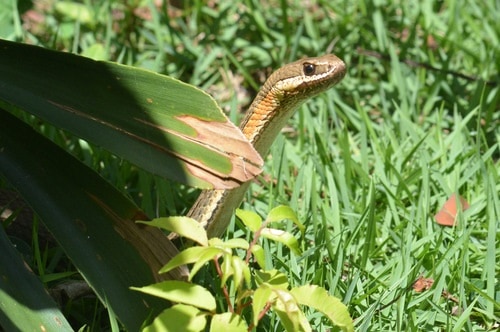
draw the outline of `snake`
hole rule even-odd
[[[270,75],[259,91],[249,108],[244,119],[240,124],[240,128],[244,135],[254,147],[257,152],[263,157],[267,154],[271,145],[290,117],[294,114],[295,110],[307,100],[332,87],[342,80],[346,73],[346,64],[334,54],[328,54],[318,57],[304,58],[285,65]],[[234,189],[203,189],[197,199],[186,215],[196,220],[206,229],[209,238],[221,236],[228,226],[235,209],[239,206],[250,183],[249,181]]]

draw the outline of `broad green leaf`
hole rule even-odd
[[[261,232],[262,236],[271,240],[282,243],[291,249],[294,254],[299,255],[301,254],[301,250],[300,250],[298,241],[293,235],[288,232],[282,230],[269,228],[264,228]]]
[[[219,248],[217,248],[207,247],[205,251],[202,252],[198,258],[198,259],[194,264],[191,269],[189,279],[190,277],[190,281],[194,276],[207,262],[212,260],[219,256],[219,255],[227,253]]]
[[[97,61],[74,55],[16,43],[0,40],[0,105],[11,111],[21,110],[32,114],[74,134],[107,149],[113,153],[130,161],[150,172],[195,186],[205,188],[233,188],[261,173],[262,159],[237,127],[228,120],[211,97],[199,89],[171,78],[141,69],[108,62]]]
[[[259,316],[262,311],[266,307],[266,303],[274,301],[274,295],[269,285],[263,282],[255,291],[253,297],[252,305],[253,317],[253,323],[255,326],[258,324]]]
[[[194,219],[187,217],[166,217],[164,218],[157,218],[150,221],[137,221],[147,225],[161,228],[178,234],[183,237],[190,239],[198,243],[203,246],[208,246],[208,240],[206,232],[204,228]]]
[[[143,286],[160,280],[157,272],[165,262],[169,261],[178,251],[160,230],[135,223],[135,219],[147,219],[143,212],[139,210],[135,204],[90,169],[43,137],[19,120],[8,113],[0,110],[0,176],[7,180],[17,189],[36,212],[103,303],[107,303],[128,330],[137,330],[151,313],[152,308],[159,312],[167,305],[162,301],[130,290],[129,286]],[[172,278],[184,278],[188,271],[175,269],[168,276]]]
[[[226,313],[218,314],[213,316],[211,320],[210,331],[211,332],[231,331],[232,332],[246,332],[248,328],[246,323],[240,316],[233,313],[228,312]]]
[[[29,270],[19,254],[12,245],[6,235],[2,227],[0,227],[0,321],[0,325],[4,331],[72,331],[71,327],[61,312],[56,304],[46,291],[38,278]]]
[[[166,273],[177,267],[189,264],[196,263],[200,263],[200,258],[203,257],[202,264],[206,263],[207,261],[212,259],[221,253],[221,249],[217,248],[207,247],[191,247],[184,250],[178,254],[168,262],[165,266],[160,269],[159,273]]]
[[[198,332],[204,330],[207,322],[206,314],[200,311],[200,310],[193,306],[181,304],[177,304],[165,310],[156,317],[151,324],[144,328],[142,332],[158,332],[156,331],[175,332],[181,331],[190,332]]]
[[[292,221],[299,229],[302,234],[305,230],[305,226],[300,222],[295,213],[291,208],[287,206],[282,205],[272,209],[269,213],[266,220],[269,222],[275,222],[282,221],[286,219],[288,219]]]
[[[311,328],[308,321],[293,295],[289,291],[281,289],[272,289],[276,296],[276,299],[273,305],[273,310],[277,313],[280,318],[282,323],[287,331],[293,332],[298,331],[310,332]]]
[[[240,288],[243,279],[245,281],[248,287],[252,286],[251,285],[251,276],[250,271],[248,266],[240,257],[236,256],[231,256],[231,263],[233,271],[233,277],[236,288]]]
[[[235,249],[237,248],[247,250],[249,246],[249,244],[245,239],[237,238],[233,238],[235,239],[230,239],[226,241],[218,242],[212,241],[210,242],[211,246],[228,249]]]
[[[287,289],[289,285],[288,282],[286,275],[281,272],[277,270],[273,269],[273,270],[264,271],[260,270],[255,271],[256,280],[258,284],[266,283],[273,286],[274,287],[278,287],[282,289]]]
[[[262,246],[256,244],[252,246],[251,251],[256,261],[260,267],[261,269],[265,269],[265,252]]]
[[[228,279],[228,278],[234,274],[234,271],[231,262],[231,255],[224,255],[223,258],[222,262],[220,266],[222,272],[222,276],[220,284],[221,289],[222,288]]]
[[[290,291],[297,300],[298,304],[306,305],[315,309],[323,313],[337,326],[346,332],[350,332],[354,331],[353,322],[350,316],[347,308],[339,299],[329,295],[327,291],[319,286],[311,285],[308,285],[294,288]]]
[[[262,219],[259,215],[252,211],[249,211],[240,209],[236,209],[236,216],[253,232],[255,232],[261,227],[262,223]]]
[[[213,247],[222,248],[223,248],[223,240],[217,237],[211,237],[213,238],[209,238],[209,246]]]
[[[132,289],[168,300],[173,302],[186,304],[189,305],[212,312],[214,312],[216,308],[215,298],[210,293],[208,290],[201,286],[181,281],[175,281],[166,281],[142,287],[132,287]]]

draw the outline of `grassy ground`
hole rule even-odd
[[[383,1],[271,1],[267,4],[251,1],[191,1],[182,9],[151,1],[122,3],[112,1],[75,3],[35,1],[35,7],[19,7],[23,20],[2,26],[2,37],[142,67],[179,78],[209,91],[236,122],[270,70],[302,56],[335,53],[349,65],[348,75],[338,87],[304,105],[274,144],[266,163],[264,176],[251,186],[243,207],[264,215],[276,204],[289,204],[307,226],[304,255],[298,258],[279,246],[269,244],[265,249],[278,267],[287,272],[293,284],[318,284],[347,303],[358,331],[489,331],[500,325],[500,186],[499,175],[500,75],[500,3],[496,1],[426,0],[417,2]],[[90,155],[74,149],[113,183],[129,192],[151,215],[177,215],[185,213],[198,192],[147,175],[95,148]],[[459,215],[456,228],[438,226],[433,216],[454,192],[467,199],[471,207]],[[327,331],[331,327],[315,312],[308,313],[316,331]],[[420,276],[433,280],[433,286],[419,293],[411,287]],[[237,221],[230,226],[227,237],[244,236],[245,232]],[[275,331],[280,329],[273,315],[258,330]],[[92,326],[92,317],[77,317]],[[89,13],[77,22],[75,13]]]

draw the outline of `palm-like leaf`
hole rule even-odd
[[[32,207],[103,302],[110,307],[128,330],[137,330],[147,318],[163,309],[165,304],[148,295],[130,290],[131,286],[141,287],[159,281],[158,269],[178,252],[160,230],[135,223],[136,220],[148,220],[141,210],[97,174],[10,113],[14,111],[25,111],[97,144],[153,173],[200,187],[228,188],[233,187],[259,173],[262,160],[236,127],[231,124],[210,97],[201,91],[183,83],[151,72],[105,62],[98,62],[72,55],[4,41],[0,41],[0,105],[5,106],[0,111],[0,175],[17,188]],[[1,264],[0,273],[12,272],[24,277],[9,280],[9,285],[1,285],[0,303],[8,303],[0,317],[0,325],[16,324],[16,287],[24,287],[23,280],[35,281],[26,270]],[[22,330],[34,330],[46,317],[41,310],[25,312],[33,319],[23,321]],[[165,278],[180,279],[187,277],[183,269],[170,272]],[[39,286],[36,291],[28,292],[27,297],[34,301],[41,293]],[[11,246],[3,236],[0,245],[7,247]]]
[[[213,99],[201,90],[166,76],[136,68],[108,62],[96,61],[78,56],[0,40],[0,102],[6,109],[22,109],[107,149],[153,173],[201,188],[232,188],[250,179],[261,172],[262,159],[243,135],[224,115]]]

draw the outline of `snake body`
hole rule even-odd
[[[266,155],[272,143],[281,129],[297,108],[306,100],[328,89],[341,81],[346,72],[346,67],[343,61],[332,54],[314,58],[306,58],[286,65],[274,72],[267,80],[252,103],[240,127],[244,134],[261,156]],[[225,231],[234,212],[235,208],[239,206],[249,185],[248,181],[236,189],[224,190],[203,190],[197,200],[188,212],[187,216],[195,219],[206,228],[209,237],[219,236]]]

